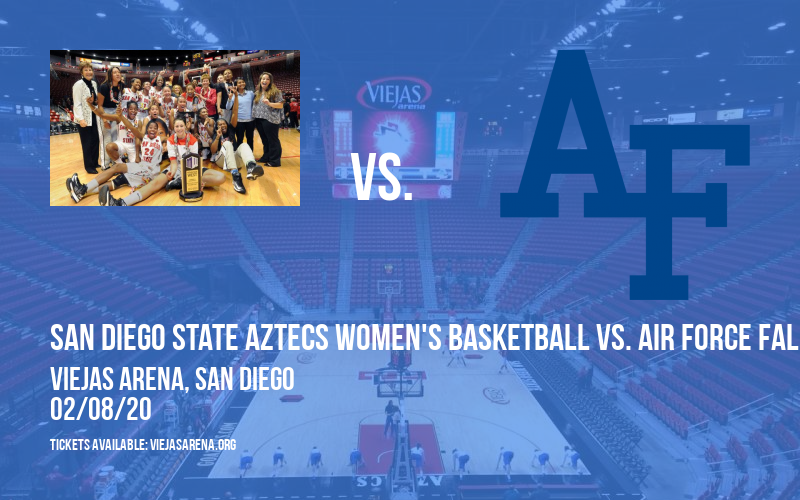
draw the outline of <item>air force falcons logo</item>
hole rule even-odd
[[[690,126],[652,125],[630,126],[630,148],[646,150],[646,193],[627,193],[606,125],[585,52],[575,50],[558,52],[518,193],[501,193],[501,217],[559,217],[558,193],[546,193],[551,174],[592,174],[599,192],[584,194],[584,217],[633,217],[646,219],[646,274],[630,276],[630,299],[635,300],[688,300],[688,276],[672,275],[672,219],[676,217],[697,217],[706,219],[706,227],[727,227],[727,185],[723,183],[707,183],[705,193],[672,193],[672,150],[709,149],[725,150],[725,165],[749,165],[749,127],[745,125],[696,125]],[[572,101],[586,144],[586,149],[557,149],[570,103]]]

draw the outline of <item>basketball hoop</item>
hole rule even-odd
[[[385,370],[374,375],[373,382],[377,389],[377,396],[381,398],[423,397],[424,393],[424,372],[420,371],[409,371]]]
[[[383,295],[389,297],[396,295],[400,295],[402,291],[402,280],[377,280],[377,291],[379,295]]]

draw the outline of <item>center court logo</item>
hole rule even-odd
[[[366,108],[371,109],[416,110],[422,110],[426,108],[425,102],[429,99],[432,93],[431,86],[425,81],[420,78],[396,76],[367,81],[359,90],[356,97],[359,103]]]
[[[712,149],[725,150],[725,165],[749,165],[749,127],[745,125],[698,125],[686,126],[652,125],[630,127],[630,148],[646,150],[646,193],[627,193],[606,125],[585,51],[558,51],[518,193],[501,193],[501,217],[559,217],[558,193],[546,193],[551,174],[593,174],[598,193],[584,193],[584,217],[633,217],[646,219],[646,274],[630,277],[630,299],[635,300],[688,300],[688,276],[672,275],[672,219],[676,217],[699,217],[705,219],[707,227],[727,227],[727,185],[723,183],[707,183],[705,193],[672,193],[672,151],[678,149]],[[571,101],[574,107],[586,145],[585,149],[557,149]]]

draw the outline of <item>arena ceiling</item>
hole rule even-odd
[[[161,52],[162,57],[184,57],[196,50],[253,45],[251,40],[263,40],[264,49],[276,44],[303,52],[303,84],[313,85],[333,103],[344,88],[349,100],[366,79],[403,73],[424,78],[436,85],[432,100],[437,106],[468,110],[507,106],[507,100],[513,100],[513,112],[525,116],[537,112],[536,94],[543,95],[556,48],[579,48],[587,50],[604,109],[614,113],[670,113],[702,107],[734,107],[796,101],[800,93],[800,4],[794,0],[511,0],[488,2],[397,0],[357,0],[346,3],[321,1],[289,2],[272,11],[256,12],[246,15],[220,16],[217,2],[194,0],[191,4],[178,0],[89,0],[78,13],[70,4],[51,4],[48,15],[36,21],[52,33],[78,24],[86,28],[72,37],[76,46],[116,46],[117,31],[106,34],[109,26],[123,28],[134,13],[137,19],[130,27],[143,47]],[[30,22],[11,11],[4,15],[1,30],[12,38],[25,40]],[[8,65],[13,58],[0,58],[0,64]],[[159,50],[180,47],[178,52]],[[9,79],[0,88],[14,85]]]

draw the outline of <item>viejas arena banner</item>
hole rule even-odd
[[[800,9],[792,2],[637,1],[557,2],[320,2],[228,5],[199,0],[9,3],[0,15],[0,145],[2,149],[0,287],[0,496],[17,500],[197,500],[368,499],[399,500],[800,499],[800,231],[800,61],[797,52]]]

